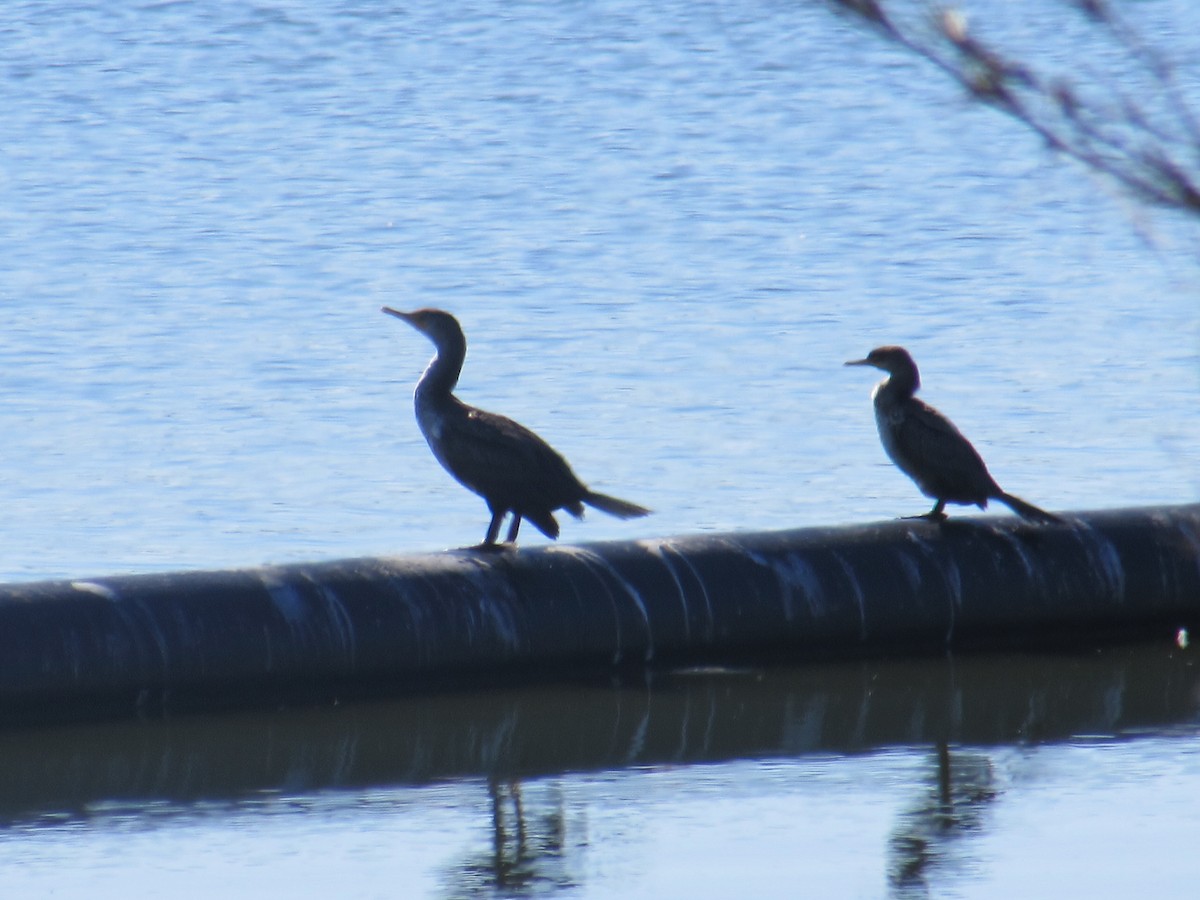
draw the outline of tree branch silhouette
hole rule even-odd
[[[960,10],[933,6],[925,0],[829,0],[837,8],[864,23],[895,44],[928,61],[962,87],[977,101],[1000,111],[1039,136],[1048,147],[1104,175],[1148,203],[1200,216],[1200,123],[1181,84],[1177,67],[1157,48],[1147,43],[1107,0],[1060,0],[1064,13],[1082,16],[1097,36],[1118,49],[1134,73],[1138,96],[1129,95],[1130,84],[1122,84],[1116,73],[1093,74],[1080,67],[1069,73],[1052,73],[974,33]]]

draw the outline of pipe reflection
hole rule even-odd
[[[1198,717],[1197,653],[1171,645],[1111,648],[1084,656],[987,656],[941,660],[872,661],[741,672],[701,671],[658,674],[648,687],[545,685],[522,690],[454,694],[316,708],[0,732],[0,823],[86,817],[99,806],[262,800],[265,796],[466,778],[494,779],[497,804],[509,811],[498,844],[510,855],[520,849],[521,835],[508,823],[521,820],[515,781],[574,771],[616,769],[631,765],[680,764],[823,753],[860,753],[887,746],[984,745],[1056,741],[1080,734],[1105,735],[1195,727]],[[956,778],[949,778],[944,794],[957,811]]]

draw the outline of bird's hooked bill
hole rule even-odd
[[[407,322],[411,322],[411,314],[399,311],[393,308],[384,305],[380,310],[383,312],[401,319]]]

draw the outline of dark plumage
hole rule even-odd
[[[845,365],[869,365],[887,372],[889,376],[876,386],[872,395],[879,434],[885,450],[894,463],[912,479],[923,493],[936,501],[933,509],[922,517],[937,521],[945,519],[945,503],[973,504],[985,509],[990,499],[1000,500],[1023,518],[1042,523],[1060,521],[1058,517],[1003,491],[991,476],[977,451],[949,419],[914,396],[920,385],[918,368],[909,353],[900,346],[885,346],[873,349],[865,359],[849,361]]]
[[[403,320],[433,341],[437,351],[418,383],[414,398],[417,422],[436,459],[456,480],[485,499],[492,516],[482,545],[494,546],[504,515],[513,514],[506,541],[514,544],[522,519],[529,519],[547,538],[557,538],[560,529],[552,513],[561,508],[580,519],[586,504],[623,519],[649,514],[649,509],[590,490],[579,480],[563,457],[532,431],[510,419],[469,406],[453,395],[466,355],[466,339],[456,318],[444,311],[430,308],[407,313],[384,307],[382,311]]]

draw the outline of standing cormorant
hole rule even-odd
[[[492,515],[482,546],[494,546],[505,513],[513,514],[506,541],[514,544],[523,517],[549,538],[557,538],[560,528],[552,513],[561,508],[581,519],[586,504],[623,519],[647,515],[650,509],[587,489],[563,458],[534,432],[508,418],[471,407],[453,395],[466,356],[466,340],[458,321],[450,314],[437,308],[403,312],[384,306],[381,311],[405,321],[432,341],[437,351],[417,385],[414,397],[417,422],[436,459],[455,479],[484,499]]]
[[[1044,523],[1060,521],[1058,517],[1003,491],[990,474],[975,448],[946,417],[914,396],[920,385],[918,369],[910,354],[901,346],[884,346],[873,349],[865,359],[848,361],[845,365],[869,365],[887,372],[888,376],[875,387],[872,396],[879,435],[885,450],[893,462],[914,481],[922,492],[936,501],[932,511],[920,517],[940,522],[946,518],[944,508],[947,502],[985,507],[990,499],[1000,500],[1024,519]]]

